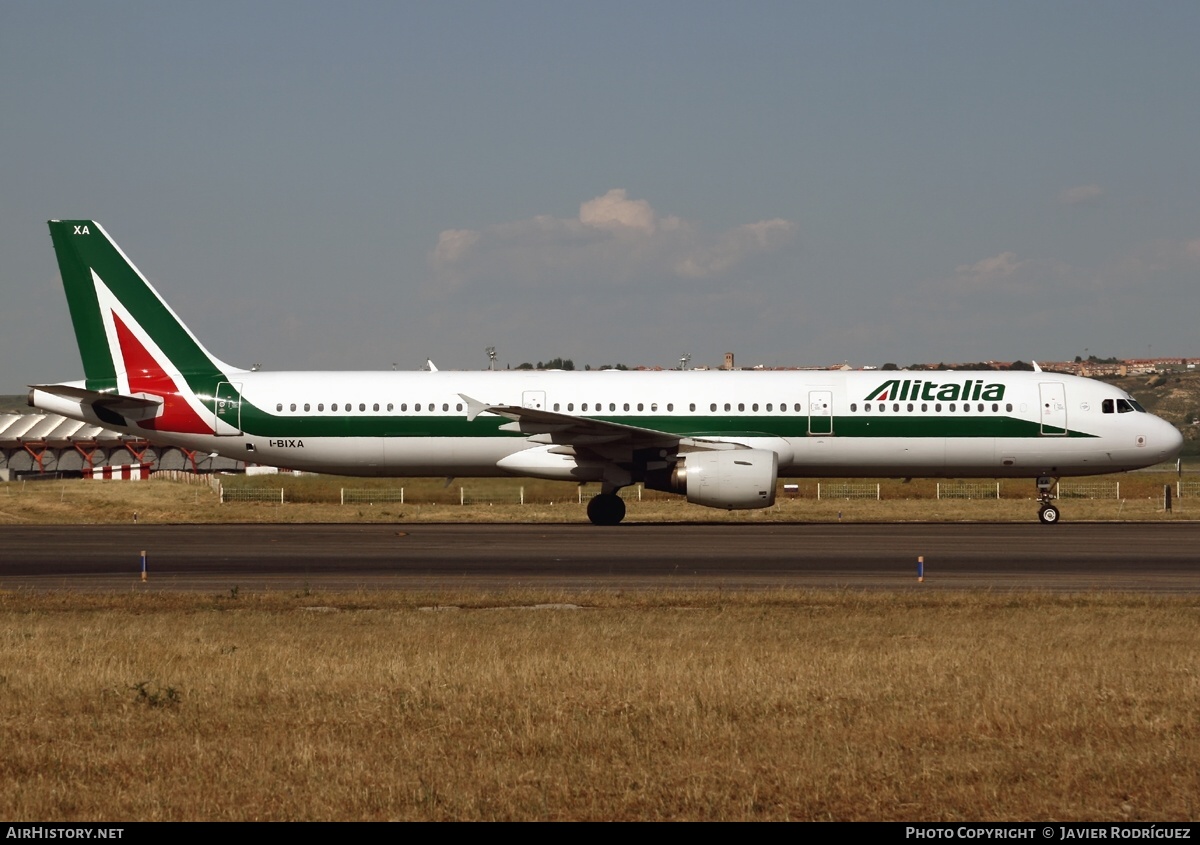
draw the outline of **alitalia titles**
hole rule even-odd
[[[916,379],[891,379],[882,384],[865,397],[864,401],[899,401],[912,400],[935,401],[998,401],[1004,399],[1005,385],[997,383],[986,383],[980,379],[967,379],[961,382],[939,382]]]

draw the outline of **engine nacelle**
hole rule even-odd
[[[774,451],[754,449],[691,452],[681,456],[672,470],[647,475],[645,484],[648,488],[668,492],[686,493],[689,503],[724,509],[748,509],[765,508],[774,505],[778,467],[778,456]]]

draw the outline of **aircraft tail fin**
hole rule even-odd
[[[163,399],[157,419],[141,425],[154,428],[197,431],[210,430],[211,400],[220,383],[229,381],[237,371],[208,352],[99,224],[89,220],[53,220],[48,222],[84,368],[86,390]]]

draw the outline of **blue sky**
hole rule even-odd
[[[1200,59],[1200,4],[1185,2],[530,3],[493,1],[428,3],[148,3],[7,2],[0,11],[0,393],[82,375],[45,219],[97,218],[203,341],[226,361],[277,369],[410,369],[430,357],[442,368],[482,368],[493,344],[503,365],[563,356],[580,363],[672,364],[684,353],[711,365],[732,350],[741,364],[792,365],[1200,354]]]

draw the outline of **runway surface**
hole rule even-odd
[[[0,590],[227,590],[486,589],[765,589],[769,588],[966,589],[1200,593],[1200,523],[1070,524],[796,524],[792,525],[652,524],[606,527],[530,524],[6,526],[0,546]],[[139,581],[140,551],[147,551],[149,580]],[[925,582],[916,582],[917,555],[925,556]]]

